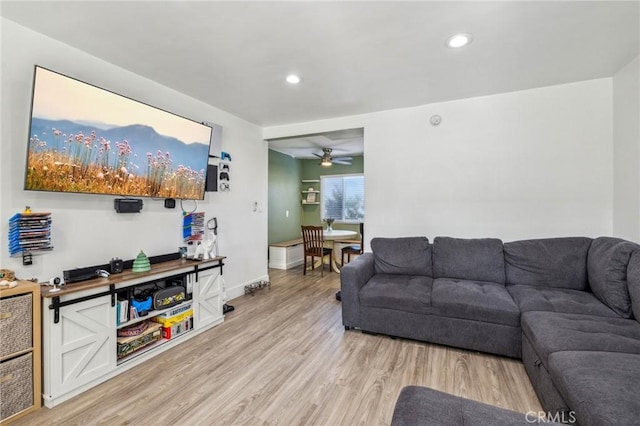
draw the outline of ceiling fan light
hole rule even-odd
[[[332,161],[330,159],[324,158],[323,158],[320,164],[321,164],[321,166],[327,167],[332,165]]]

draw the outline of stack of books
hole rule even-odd
[[[118,331],[119,336],[117,338],[117,359],[119,360],[144,347],[162,339],[162,325],[148,321],[143,322],[129,327],[123,328]]]
[[[117,308],[117,325],[119,325],[128,321],[129,321],[129,301],[126,299],[118,299]]]
[[[52,250],[53,248],[51,241],[51,213],[17,213],[9,219],[9,252],[11,256],[18,255],[25,252],[34,253]]]

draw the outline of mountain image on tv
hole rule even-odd
[[[29,137],[25,189],[36,190],[187,199],[203,199],[212,128],[43,68],[36,67]]]
[[[152,127],[144,125],[133,125],[103,129],[67,120],[48,120],[34,117],[31,124],[26,189],[158,197],[165,198],[202,199],[205,182],[205,171],[208,161],[209,145],[204,143],[185,143],[175,138],[158,134]]]

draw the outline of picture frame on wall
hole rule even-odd
[[[308,203],[315,203],[316,201],[316,193],[314,192],[310,192],[306,194],[308,195],[307,196],[306,201]]]

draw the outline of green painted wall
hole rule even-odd
[[[320,205],[302,205],[303,195],[301,191],[313,186],[317,190],[321,189],[319,183],[302,183],[301,180],[319,180],[321,175],[363,173],[364,169],[364,161],[362,156],[355,156],[351,166],[334,164],[330,167],[321,167],[318,160],[298,160],[269,149],[268,192],[268,244],[300,238],[301,234],[300,225],[326,225],[321,222],[320,211]],[[332,228],[358,231],[360,227],[356,224],[336,224]],[[288,209],[290,217],[285,217]]]
[[[301,219],[302,211],[300,185],[302,166],[301,161],[269,149],[268,162],[268,244],[300,238],[301,234]],[[289,214],[287,218],[286,214],[287,210]]]
[[[320,165],[318,160],[298,160],[302,163],[301,174],[301,179],[319,179],[323,175],[364,173],[364,160],[363,156],[354,156],[351,166],[335,164],[329,167],[324,167]],[[302,223],[306,225],[325,225],[321,220],[321,205],[302,205]],[[343,224],[335,223],[333,226],[334,229],[345,229],[359,231],[359,225],[355,224]],[[309,188],[307,187],[313,185],[317,191],[320,189],[319,183],[314,184],[305,184],[300,184],[300,190]]]

